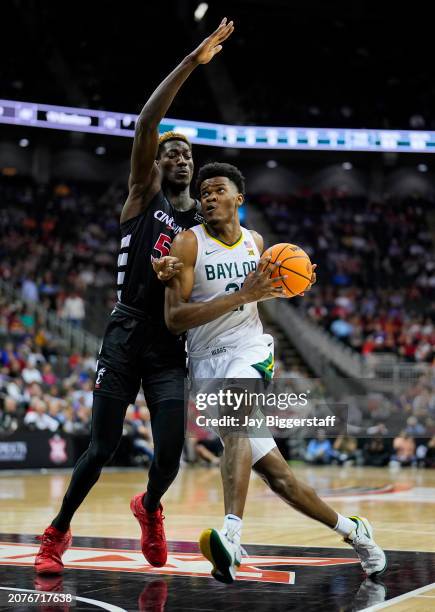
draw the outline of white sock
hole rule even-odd
[[[350,534],[354,530],[356,526],[355,522],[351,519],[343,516],[337,513],[338,520],[336,525],[333,529],[342,536],[346,536]]]
[[[227,534],[228,538],[238,544],[240,544],[241,534],[243,522],[242,519],[232,514],[227,514],[224,519],[223,532]]]

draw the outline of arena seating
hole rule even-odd
[[[311,198],[284,198],[280,200],[266,195],[256,201],[279,240],[296,243],[306,249],[318,266],[318,284],[297,303],[316,323],[323,326],[343,342],[366,355],[374,352],[396,354],[400,359],[410,362],[432,362],[434,358],[435,336],[434,318],[435,278],[435,259],[433,238],[430,229],[430,203],[419,199],[390,200],[374,202],[361,198],[327,198],[319,195]]]

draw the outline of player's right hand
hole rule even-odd
[[[158,277],[162,282],[166,282],[175,276],[182,269],[184,264],[180,262],[178,258],[170,256],[165,256],[158,259],[153,259],[152,264],[153,268]]]
[[[231,34],[234,30],[233,20],[227,23],[227,18],[224,18],[217,29],[200,44],[190,55],[193,60],[199,64],[208,64],[214,56],[222,50],[222,44]]]
[[[287,275],[270,278],[271,272],[271,266],[279,267],[281,262],[271,263],[271,256],[260,259],[257,269],[247,275],[240,292],[247,298],[247,302],[252,302],[261,301],[277,297],[287,297],[282,287],[276,287],[275,282],[287,278]]]

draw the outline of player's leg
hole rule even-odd
[[[242,527],[242,521],[249,483],[252,461],[252,451],[249,437],[230,434],[223,435],[224,451],[221,460],[221,472],[224,495],[225,516],[222,530],[210,529],[204,530],[200,538],[200,547],[203,554],[213,565],[212,574],[217,580],[226,583],[231,583],[235,580],[236,568],[241,564],[241,550],[240,543]]]
[[[253,458],[251,444],[247,430],[243,425],[244,414],[248,412],[242,405],[237,412],[238,426],[221,427],[218,432],[223,442],[224,450],[221,460],[221,472],[224,495],[225,514],[222,529],[205,529],[200,538],[200,547],[203,554],[213,564],[212,575],[219,581],[229,583],[234,581],[237,568],[241,561],[241,548],[240,544],[242,528],[242,522],[248,489]],[[228,376],[228,369],[232,360],[232,353],[229,352],[216,358],[209,359],[191,360],[191,374],[193,379],[214,379],[217,383],[211,385],[216,392],[219,381],[231,378],[237,379],[237,373],[233,376]],[[226,407],[220,406],[219,414],[214,416],[234,417],[234,412]],[[230,389],[236,393],[244,390],[235,388],[233,384]]]
[[[154,458],[149,469],[147,489],[144,499],[144,507],[151,512],[156,510],[160,506],[160,501],[178,474],[184,442],[185,425],[184,402],[179,399],[169,399],[149,406],[154,447]]]
[[[69,526],[74,514],[99,478],[104,465],[110,461],[114,454],[121,438],[123,423],[128,403],[122,399],[94,395],[92,414],[91,439],[89,446],[75,465],[69,486],[64,496],[60,511],[51,524],[44,532],[40,549],[35,560],[35,568],[38,573],[54,573],[63,571],[62,555],[71,544],[71,534]]]
[[[221,464],[221,473],[223,486],[225,514],[240,517],[242,520],[248,490],[252,461],[252,454],[251,445],[248,437],[240,437],[231,435],[223,436],[224,448]]]
[[[123,424],[128,404],[127,400],[99,395],[94,395],[92,411],[91,440],[87,449],[78,460],[74,468],[70,484],[65,494],[60,511],[51,524],[60,531],[65,532],[69,527],[72,517],[100,476],[103,466],[110,462],[114,455],[122,437]]]
[[[143,387],[150,414],[154,448],[154,456],[149,470],[147,487],[146,491],[138,494],[132,498],[130,506],[141,527],[141,546],[144,556],[151,565],[161,567],[166,563],[167,555],[167,547],[163,523],[163,508],[161,504],[161,499],[168,489],[178,474],[184,442],[185,423],[184,402],[184,369],[179,367],[165,369],[152,370],[143,377]]]
[[[337,526],[338,516],[333,509],[320,499],[313,488],[296,479],[293,473],[279,450],[276,447],[254,464],[253,469],[258,473],[271,489],[275,493],[288,504],[307,516],[316,520],[333,529]],[[354,527],[353,523],[350,519],[346,519],[346,527],[349,529],[341,535],[347,535]]]
[[[352,545],[360,558],[364,570],[371,576],[378,575],[386,569],[386,558],[382,550],[373,540],[372,529],[367,520],[359,517],[345,517],[336,512],[317,495],[313,488],[296,479],[287,463],[277,448],[269,452],[254,464],[254,469],[277,495],[296,510],[311,518],[320,522],[332,529],[344,537],[345,541]]]
[[[139,321],[113,311],[108,322],[98,360],[92,410],[91,437],[89,447],[77,462],[59,513],[43,534],[41,547],[35,561],[36,572],[61,572],[63,568],[61,557],[71,543],[70,522],[75,512],[99,478],[102,468],[112,457],[121,439],[124,417],[128,405],[136,397],[140,384],[140,377],[136,367],[136,355],[143,340],[143,326]]]

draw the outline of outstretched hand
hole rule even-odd
[[[183,263],[179,262],[178,258],[170,256],[165,256],[158,259],[153,259],[152,264],[153,268],[158,277],[162,282],[166,282],[175,276],[183,267]]]
[[[199,64],[208,64],[214,56],[222,50],[222,43],[227,40],[234,30],[233,20],[227,23],[227,18],[224,18],[217,29],[209,36],[191,53],[191,57]]]

